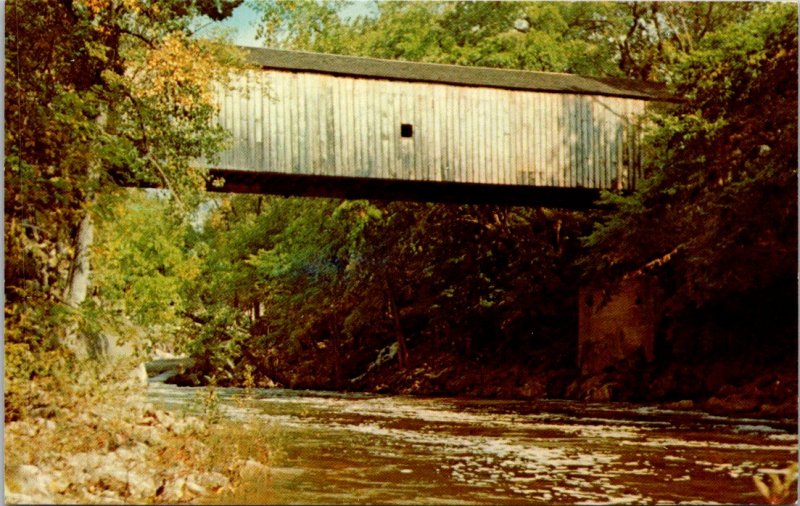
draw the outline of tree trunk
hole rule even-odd
[[[77,309],[86,298],[90,284],[91,276],[89,251],[93,241],[94,225],[90,213],[87,209],[79,225],[78,231],[75,243],[75,250],[70,269],[63,300],[71,307]],[[78,324],[73,324],[66,330],[65,345],[79,357],[84,358],[90,355],[96,355],[104,349],[100,342],[88,342],[87,339],[96,340],[101,340],[100,336],[79,336]]]
[[[406,345],[405,337],[402,328],[399,316],[399,312],[395,300],[393,287],[387,276],[385,279],[386,290],[388,302],[394,325],[398,348],[397,356],[400,367],[405,368],[409,367],[409,357]]]
[[[334,351],[333,349],[334,357],[334,375],[336,386],[336,388],[341,388],[342,383],[341,350],[341,335],[338,323],[338,316],[334,313],[331,318],[329,325],[329,330],[333,343]]]
[[[87,211],[80,223],[75,245],[75,251],[70,269],[69,277],[64,297],[67,304],[73,307],[79,306],[86,298],[90,281],[90,274],[89,249],[93,241],[94,226],[89,212]]]

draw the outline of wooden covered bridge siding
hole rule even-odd
[[[458,193],[466,185],[476,196],[499,191],[495,198],[528,199],[525,189],[589,190],[584,196],[594,196],[600,188],[633,189],[640,174],[640,145],[637,118],[653,96],[643,83],[602,81],[577,76],[375,60],[371,59],[270,50],[251,50],[251,59],[263,69],[249,71],[239,78],[234,89],[219,90],[220,124],[233,133],[232,148],[222,153],[214,171],[226,179],[226,190],[305,194],[315,194],[314,187],[335,196],[334,187],[356,183],[364,197],[392,195],[392,181],[400,193],[419,191],[424,196]]]

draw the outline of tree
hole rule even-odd
[[[253,0],[253,5],[262,15],[259,34],[267,45],[314,51],[416,61],[606,76],[617,76],[669,82],[674,63],[694,49],[706,35],[726,24],[743,20],[753,8],[753,4],[745,2],[456,2],[408,2],[388,1],[376,3],[378,16],[346,20],[341,13],[347,2],[278,0],[274,1]]]
[[[195,300],[193,290],[199,282],[202,249],[198,251],[191,242],[195,232],[186,215],[175,213],[163,192],[136,190],[132,189],[120,194],[104,195],[96,205],[97,235],[90,251],[95,265],[92,283],[92,297],[83,304],[91,306],[98,315],[96,319],[110,328],[120,327],[132,333],[144,336],[152,343],[167,348],[179,348],[181,337],[187,324],[185,313]]]
[[[5,201],[7,317],[7,339],[34,342],[53,339],[59,308],[80,303],[88,287],[88,248],[92,235],[92,208],[98,194],[115,190],[117,183],[156,182],[186,197],[203,182],[203,172],[189,168],[190,162],[200,156],[212,158],[224,141],[226,135],[210,121],[215,111],[210,88],[213,82],[225,84],[229,67],[237,64],[238,54],[221,43],[191,38],[189,27],[193,17],[203,13],[219,18],[241,1],[199,2],[177,0],[153,3],[136,0],[67,0],[63,1],[19,0],[6,4],[6,148]]]
[[[796,327],[797,181],[797,11],[792,5],[765,5],[755,8],[743,23],[732,23],[707,35],[674,68],[674,94],[685,99],[675,107],[653,116],[654,128],[646,144],[652,146],[648,166],[650,177],[639,191],[628,197],[606,194],[605,201],[617,209],[597,225],[586,242],[590,252],[585,264],[600,280],[639,270],[660,269],[669,289],[669,302],[673,316],[697,308],[727,307],[720,319],[739,321],[739,317],[768,299],[770,316],[750,315],[752,322]]]

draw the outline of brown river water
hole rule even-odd
[[[221,416],[244,422],[258,418],[269,428],[265,433],[276,449],[269,483],[263,485],[259,503],[328,504],[339,503],[450,504],[749,504],[766,502],[753,484],[753,475],[785,467],[799,458],[796,420],[767,420],[715,416],[697,411],[673,411],[646,405],[618,404],[589,404],[567,401],[514,401],[432,398],[310,391],[217,389]],[[151,383],[148,396],[155,405],[179,412],[198,413],[207,390]]]

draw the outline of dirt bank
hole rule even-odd
[[[156,409],[146,401],[146,386],[135,380],[112,381],[109,376],[92,383],[66,384],[55,390],[35,379],[30,383],[31,397],[39,400],[40,407],[26,415],[5,425],[5,502],[10,503],[185,503],[222,501],[244,484],[261,480],[268,472],[269,448],[252,448],[258,444],[257,428],[244,424],[218,423],[208,417],[187,416]],[[265,462],[255,461],[247,455],[260,455]]]

